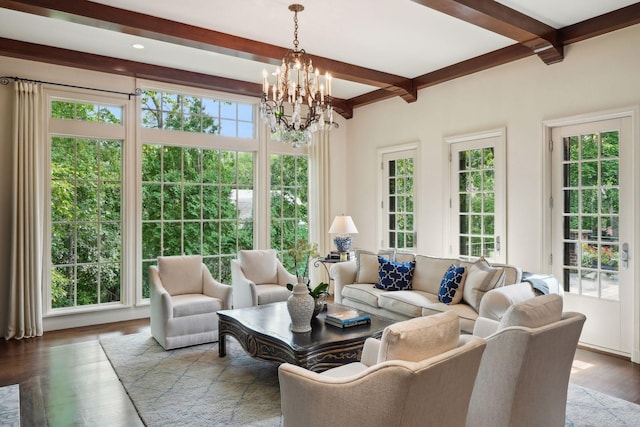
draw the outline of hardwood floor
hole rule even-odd
[[[84,426],[106,425],[113,426],[132,426],[143,425],[97,340],[111,336],[142,332],[149,333],[149,319],[131,321],[49,332],[38,338],[22,340],[0,340],[0,386],[21,384],[21,417],[23,426],[65,426],[69,425]],[[575,384],[590,388],[640,405],[640,366],[624,359],[583,349],[577,349],[570,381]]]

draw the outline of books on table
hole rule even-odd
[[[342,328],[366,324],[371,323],[371,319],[369,314],[359,312],[358,310],[347,307],[335,306],[331,306],[328,310],[325,319],[325,323]]]

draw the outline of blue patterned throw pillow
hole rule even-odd
[[[392,291],[405,290],[410,290],[414,271],[415,269],[415,261],[402,263],[390,261],[382,257],[378,257],[379,266],[378,271],[379,280],[375,287],[381,289]]]
[[[442,302],[448,305],[457,304],[462,300],[465,275],[465,267],[459,267],[452,264],[445,273],[443,277],[440,285],[438,298],[440,302]]]

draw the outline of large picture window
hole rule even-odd
[[[304,156],[273,154],[271,158],[271,174],[270,203],[271,207],[270,236],[271,247],[282,253],[292,247],[297,240],[304,239],[308,241],[309,237],[308,222],[308,158]],[[289,271],[293,271],[293,261],[291,257],[283,257],[283,264]]]
[[[178,147],[165,145],[145,144],[143,148],[142,187],[142,242],[143,298],[149,298],[148,267],[156,264],[159,255],[201,254],[213,276],[226,283],[230,283],[229,260],[235,257],[238,249],[252,249],[253,242],[253,154],[232,151]]]
[[[50,231],[49,240],[51,269],[50,273],[49,310],[54,310],[117,303],[121,303],[123,256],[123,217],[122,213],[123,159],[123,140],[73,135],[77,122],[95,124],[94,128],[83,126],[84,131],[93,129],[97,135],[105,132],[95,126],[102,124],[118,125],[115,134],[122,123],[123,107],[55,100],[50,103],[51,119],[59,119],[59,129],[68,131],[66,135],[53,135],[50,140]]]

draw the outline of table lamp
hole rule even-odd
[[[335,217],[329,231],[330,234],[337,234],[334,238],[334,242],[338,251],[343,252],[347,252],[352,244],[352,239],[350,234],[359,233],[351,217],[343,214]]]

